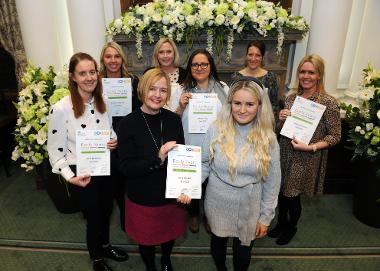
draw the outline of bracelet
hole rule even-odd
[[[312,144],[312,151],[315,152],[317,151],[317,147],[316,144]]]

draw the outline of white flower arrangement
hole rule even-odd
[[[48,156],[46,142],[47,144],[48,119],[49,107],[68,94],[68,70],[65,65],[61,72],[55,73],[53,67],[49,67],[47,72],[42,71],[42,69],[30,63],[23,76],[22,81],[25,87],[19,92],[19,100],[15,105],[18,117],[14,133],[17,145],[12,153],[12,160],[22,159],[21,167],[28,171],[32,170],[37,165],[41,164]]]
[[[348,122],[350,129],[348,133],[348,141],[352,144],[351,148],[353,151],[353,159],[360,157],[366,158],[373,162],[377,163],[378,168],[377,171],[378,176],[380,176],[380,168],[379,164],[380,154],[380,70],[376,70],[370,63],[367,68],[363,69],[363,80],[360,85],[360,90],[356,97],[360,104],[358,107],[350,104],[341,103],[341,107],[346,113],[346,121]]]
[[[195,38],[203,33],[207,33],[207,50],[213,52],[212,43],[209,38],[214,38],[217,55],[219,56],[223,48],[224,38],[227,37],[227,48],[226,61],[228,62],[231,58],[234,39],[230,37],[236,34],[242,35],[255,32],[265,37],[269,34],[277,34],[277,53],[281,52],[286,30],[296,30],[306,34],[309,28],[308,25],[303,17],[290,15],[282,7],[271,2],[251,0],[179,0],[175,1],[159,0],[154,1],[141,6],[136,6],[132,8],[121,17],[111,22],[106,29],[107,34],[112,37],[118,34],[125,34],[136,38],[137,57],[142,58],[142,37],[148,36],[150,43],[154,42],[154,36],[158,37],[163,36],[169,37],[179,43],[185,43],[188,50],[190,49]]]

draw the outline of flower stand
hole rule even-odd
[[[376,176],[376,168],[378,168],[378,164],[380,161],[378,161],[371,163],[365,160],[362,160],[357,163],[357,177],[354,184],[353,199],[353,211],[356,218],[363,223],[369,226],[380,228],[380,178]]]
[[[46,190],[49,196],[57,210],[62,213],[67,214],[74,213],[79,211],[70,195],[69,188],[63,178],[56,174],[52,173],[51,168],[49,161],[45,160],[42,164],[38,166],[37,172],[39,176],[43,181],[43,186]]]

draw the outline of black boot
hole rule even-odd
[[[276,242],[279,245],[285,245],[289,243],[293,238],[297,231],[297,225],[299,218],[300,218],[302,209],[300,196],[299,195],[295,197],[285,197],[288,203],[289,211],[289,223],[287,227],[285,229],[280,235]]]
[[[164,259],[162,256],[161,258],[161,271],[173,271],[173,270],[170,258],[168,259]]]
[[[268,231],[267,236],[271,238],[278,238],[284,230],[284,226],[281,223],[277,222],[276,226],[272,229]]]
[[[158,271],[155,264],[155,246],[151,246],[139,245],[139,251],[145,265],[146,269],[146,271]]]
[[[99,260],[94,260],[93,263],[93,270],[96,271],[112,271],[111,267],[107,265],[105,261],[103,260],[105,259],[97,259]]]
[[[277,240],[276,239],[276,244],[281,245],[285,245],[289,243],[292,239],[296,233],[297,232],[297,228],[295,227],[289,226],[286,230],[282,232]]]
[[[278,238],[285,229],[289,226],[289,222],[288,215],[289,207],[287,202],[287,198],[281,194],[279,194],[278,201],[278,214],[277,223],[275,227],[268,232],[267,236],[271,238]]]
[[[107,245],[109,246],[103,248],[103,257],[107,258],[112,259],[119,262],[127,261],[129,259],[129,255],[124,251],[119,248],[114,247],[110,245]]]

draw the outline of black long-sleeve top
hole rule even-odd
[[[175,141],[179,144],[184,144],[184,137],[181,119],[177,114],[165,109],[161,109],[161,112],[155,115],[143,113],[140,108],[127,115],[120,122],[118,133],[118,144],[119,162],[120,170],[124,175],[126,182],[126,190],[128,198],[135,203],[146,206],[160,206],[171,202],[172,200],[165,199],[165,193],[167,170],[167,161],[160,165],[161,161],[159,157],[157,148],[161,147],[161,119],[162,121],[162,140],[163,144],[169,141]],[[142,114],[144,114],[157,145],[156,147]]]
[[[139,83],[139,79],[136,75],[132,74],[129,74],[130,78],[131,78],[132,88],[132,111],[140,107],[141,107],[142,104],[138,97],[137,92],[138,85]],[[121,119],[122,121],[123,116],[116,116],[112,117],[112,125],[115,132],[117,132]]]

